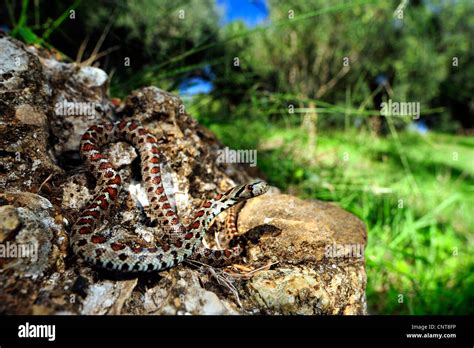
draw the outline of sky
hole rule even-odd
[[[242,20],[250,27],[254,27],[267,19],[268,15],[268,8],[265,0],[216,0],[216,4],[221,10],[223,14],[220,25],[224,25],[233,21]],[[198,79],[193,79],[188,81],[180,87],[180,91],[181,95],[191,96],[200,93],[209,93],[212,89],[212,83]]]
[[[253,27],[259,24],[265,20],[268,16],[268,8],[265,0],[216,0],[217,6],[224,9],[224,16],[222,19],[222,24],[226,24],[233,21],[239,20],[243,20],[248,26]]]

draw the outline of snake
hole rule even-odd
[[[263,181],[257,181],[237,186],[216,195],[213,199],[205,200],[193,215],[191,223],[185,226],[171,205],[162,183],[161,166],[164,156],[158,145],[158,139],[136,119],[124,119],[120,121],[93,125],[82,135],[79,146],[80,154],[88,169],[96,178],[97,182],[93,198],[84,205],[71,229],[70,242],[73,253],[92,265],[114,271],[127,272],[147,272],[160,271],[172,268],[189,258],[212,265],[228,264],[242,253],[241,246],[219,250],[206,248],[202,242],[210,224],[217,215],[241,202],[263,194],[268,191],[268,185]],[[127,237],[119,233],[111,234],[98,233],[98,227],[108,218],[113,206],[118,202],[118,198],[123,186],[121,176],[109,159],[101,151],[102,147],[120,141],[127,142],[137,149],[141,160],[141,169],[142,179],[150,205],[147,214],[152,221],[160,221],[161,226],[173,231],[168,241],[146,242],[137,236]]]

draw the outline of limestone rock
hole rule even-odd
[[[8,192],[1,196],[11,204],[0,208],[0,220],[7,221],[13,217],[15,226],[21,225],[21,229],[13,236],[10,234],[8,240],[3,243],[6,249],[10,249],[8,254],[3,263],[3,270],[11,270],[27,277],[31,277],[36,278],[42,276],[45,271],[54,266],[55,259],[53,255],[53,248],[52,241],[54,236],[58,234],[61,226],[56,223],[52,209],[52,205],[46,198],[27,192]],[[15,250],[15,254],[11,253]]]
[[[259,273],[248,282],[247,289],[250,295],[250,301],[264,313],[277,314],[294,314],[315,315],[328,314],[332,315],[343,314],[366,314],[365,291],[366,276],[363,263],[355,263],[345,261],[331,264],[323,263],[315,267],[300,266],[289,268],[281,267],[274,270],[263,271]]]
[[[81,312],[80,313],[85,315],[100,314],[121,314],[123,305],[130,296],[137,283],[137,278],[129,280],[119,281],[120,282],[108,280],[100,281],[90,286],[87,292],[87,296],[84,300]]]
[[[55,218],[52,204],[46,198],[27,192],[9,192],[0,195],[0,199],[10,204],[0,208],[0,221],[5,221],[10,228],[10,232],[0,245],[0,313],[30,314],[33,308],[31,306],[41,293],[41,289],[37,284],[48,280],[48,271],[60,268],[61,254],[59,246],[62,227]],[[52,243],[55,238],[58,244]]]
[[[55,138],[54,151],[58,156],[77,151],[81,135],[93,124],[112,120],[112,104],[107,98],[108,76],[104,71],[94,67],[83,67],[78,65],[59,62],[52,57],[43,57],[39,59],[43,65],[46,82],[51,90],[52,117],[50,122],[51,131]]]
[[[144,310],[140,313],[151,314],[174,315],[178,314],[183,315],[189,314],[198,315],[213,315],[238,314],[237,310],[233,308],[232,304],[225,300],[220,298],[213,292],[203,289],[201,286],[196,272],[180,266],[173,269],[161,273],[162,279],[153,287],[148,288],[140,299]]]
[[[0,192],[5,192],[7,188],[14,187],[21,190],[36,191],[48,176],[61,174],[62,170],[55,164],[49,152],[48,143],[49,135],[48,131],[47,116],[51,110],[51,103],[48,87],[45,81],[42,67],[39,58],[27,50],[24,44],[0,34],[0,94],[1,98],[0,111]]]
[[[252,229],[258,226],[262,229],[281,230],[281,234],[277,237],[262,237],[260,242],[251,252],[251,261],[261,261],[265,259],[292,264],[298,264],[304,262],[314,262],[324,260],[327,246],[342,245],[351,245],[360,246],[362,251],[366,244],[366,232],[364,224],[356,217],[333,204],[317,201],[306,201],[286,194],[274,194],[255,198],[247,202],[239,216],[239,229],[244,231]]]
[[[365,294],[366,274],[363,254],[366,243],[366,231],[362,222],[351,214],[332,204],[318,201],[306,201],[287,195],[277,193],[249,200],[239,215],[239,229],[244,230],[261,230],[263,234],[258,244],[252,245],[248,251],[249,262],[253,263],[278,262],[274,269],[261,271],[250,280],[246,287],[250,294],[251,306],[255,306],[264,312],[287,314],[366,314]]]
[[[0,243],[4,241],[8,236],[20,226],[20,222],[18,214],[14,206],[8,205],[0,206]]]

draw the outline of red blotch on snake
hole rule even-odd
[[[104,210],[107,210],[109,205],[107,200],[105,196],[106,195],[101,195],[96,199],[100,200],[99,206]]]
[[[120,185],[121,183],[121,179],[120,175],[116,174],[114,178],[108,181],[109,184],[113,184]]]
[[[79,229],[79,234],[83,235],[84,234],[88,234],[92,233],[91,229],[88,225],[87,227],[83,227]]]
[[[85,225],[85,224],[89,225],[93,223],[94,220],[90,218],[88,218],[82,217],[84,218],[80,218],[77,222],[77,224],[81,225]]]
[[[83,140],[88,140],[92,138],[93,138],[90,133],[86,132],[88,133],[86,133],[80,138]]]
[[[103,243],[107,241],[107,237],[106,239],[104,236],[95,235],[91,237],[91,242],[95,244],[99,244]]]
[[[106,187],[105,190],[106,191],[109,193],[109,197],[114,200],[115,200],[118,193],[117,189],[116,189],[112,187]]]
[[[124,249],[126,246],[124,244],[118,243],[113,243],[112,242],[111,247],[114,251],[118,251]]]
[[[124,129],[127,123],[125,120],[123,120],[119,123],[118,128],[121,130],[123,130],[123,127]]]
[[[135,246],[131,247],[131,249],[134,253],[138,253],[142,251],[143,249],[143,247],[138,245],[139,246]]]
[[[102,154],[98,153],[95,154],[90,157],[91,162],[92,161],[99,161],[97,160],[102,159],[105,157]]]
[[[95,218],[99,218],[100,216],[100,212],[96,210],[92,210],[92,205],[87,209],[89,210],[84,211],[82,215],[83,217],[87,216],[91,216]],[[97,204],[94,205],[97,207]]]
[[[195,218],[202,217],[204,214],[204,210],[202,210],[198,211],[195,215]]]
[[[109,162],[103,162],[105,163],[101,163],[99,167],[100,170],[104,170],[106,169],[113,168],[113,165]]]
[[[83,144],[82,148],[82,152],[88,152],[96,148],[95,145],[88,143],[84,144]]]

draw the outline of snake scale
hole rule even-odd
[[[87,166],[97,179],[96,191],[94,198],[86,204],[72,228],[70,242],[73,252],[91,264],[114,271],[137,272],[148,272],[164,270],[173,267],[189,258],[217,265],[227,263],[241,253],[239,245],[231,249],[215,250],[204,247],[202,240],[212,220],[221,212],[243,201],[265,193],[269,187],[261,181],[235,187],[222,194],[218,194],[213,200],[206,200],[195,213],[193,221],[187,226],[183,225],[171,206],[163,186],[160,172],[161,152],[157,144],[157,138],[136,120],[123,120],[119,122],[95,125],[89,128],[82,137],[80,143],[80,153]],[[122,187],[122,178],[109,160],[100,151],[102,146],[119,141],[126,141],[138,149],[140,155],[142,177],[150,205],[149,215],[151,219],[157,220],[177,233],[167,242],[147,243],[138,237],[128,238],[118,235],[113,236],[98,234],[96,230],[108,215],[117,200]]]

